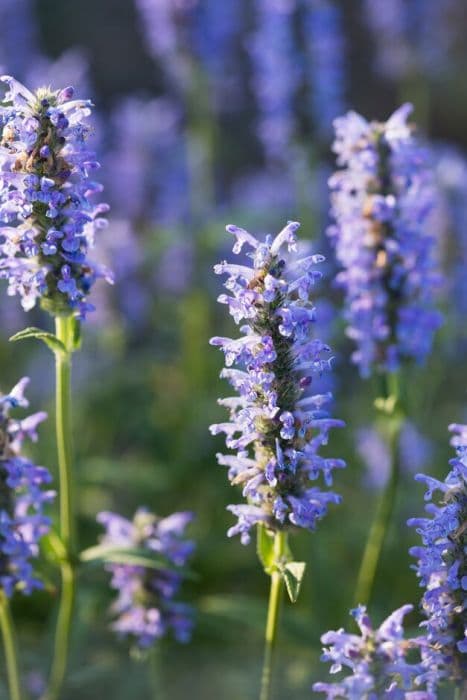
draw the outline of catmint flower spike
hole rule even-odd
[[[93,307],[88,301],[90,289],[99,276],[111,281],[111,274],[104,268],[91,262],[88,257],[96,231],[107,223],[102,216],[108,208],[105,204],[94,205],[91,198],[103,188],[92,179],[93,172],[99,165],[87,144],[90,128],[87,119],[90,113],[91,102],[84,100],[73,100],[73,89],[69,87],[58,91],[43,87],[33,93],[8,75],[0,79],[7,84],[8,90],[0,109],[1,138],[0,143],[0,276],[8,280],[8,295],[20,295],[23,308],[30,311],[39,299],[42,306],[54,315],[74,314],[83,319]]]
[[[433,307],[434,290],[439,282],[432,255],[433,239],[427,231],[427,217],[435,200],[433,182],[427,166],[426,154],[413,136],[411,126],[407,121],[413,106],[404,103],[385,123],[369,122],[353,111],[335,120],[336,137],[334,147],[340,169],[329,179],[334,225],[327,230],[335,246],[337,258],[343,268],[336,280],[345,289],[347,332],[357,346],[352,358],[363,376],[369,376],[373,371],[394,372],[407,358],[422,362],[430,351],[434,333],[441,324],[441,316]]]
[[[212,434],[224,433],[227,447],[235,454],[218,455],[219,464],[227,466],[230,483],[241,487],[246,503],[228,506],[238,521],[228,532],[229,537],[240,533],[242,543],[249,543],[251,527],[262,522],[271,533],[298,527],[314,530],[318,521],[325,515],[329,503],[341,500],[335,493],[321,489],[315,482],[322,477],[327,487],[332,485],[332,470],[346,466],[343,460],[321,456],[321,447],[327,443],[330,429],[344,425],[324,408],[332,396],[313,393],[313,378],[330,369],[329,348],[311,335],[316,311],[308,296],[317,278],[313,265],[321,259],[317,256],[302,257],[297,251],[297,222],[289,222],[275,238],[258,239],[242,229],[229,224],[227,231],[235,236],[234,253],[239,254],[246,248],[246,264],[222,263],[214,268],[217,274],[227,274],[226,292],[218,300],[227,306],[242,335],[237,339],[214,337],[210,342],[224,351],[226,367],[221,374],[233,387],[237,395],[220,401],[229,411],[229,421],[210,426]]]
[[[119,636],[132,638],[141,649],[148,648],[170,631],[179,642],[189,642],[193,625],[193,612],[190,606],[175,600],[183,579],[182,569],[193,552],[194,544],[185,538],[185,528],[192,519],[192,513],[180,512],[161,519],[141,507],[131,521],[115,513],[101,512],[96,519],[105,527],[106,532],[101,542],[114,547],[144,550],[163,559],[167,563],[159,568],[148,568],[144,566],[124,563],[108,563],[105,568],[112,574],[111,586],[118,594],[111,610],[115,618],[112,626]]]
[[[40,539],[50,530],[50,520],[44,513],[44,507],[54,499],[55,492],[46,488],[51,481],[51,476],[45,468],[34,464],[20,453],[25,439],[37,440],[37,427],[46,417],[46,413],[40,412],[23,419],[15,419],[10,416],[10,411],[18,407],[27,407],[28,403],[24,396],[24,391],[30,379],[23,377],[8,395],[0,395],[0,588],[8,598],[16,591],[27,594],[42,586],[42,582],[35,576],[32,560],[38,556]]]
[[[423,671],[421,678],[434,688],[440,681],[447,680],[461,684],[467,677],[467,425],[452,424],[449,428],[453,435],[451,443],[456,449],[458,455],[450,461],[451,469],[443,482],[421,473],[414,478],[426,484],[427,489],[425,498],[428,517],[410,519],[408,525],[415,527],[422,540],[422,545],[412,547],[410,553],[418,560],[415,569],[421,585],[425,590],[421,603],[422,611],[426,619],[422,624],[426,635],[427,643],[423,653]],[[435,500],[434,493],[440,493]]]

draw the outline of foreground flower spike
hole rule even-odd
[[[0,395],[0,588],[8,598],[16,591],[29,595],[34,589],[42,587],[42,582],[35,576],[32,561],[39,554],[39,539],[49,531],[51,521],[44,514],[44,506],[53,500],[55,493],[45,488],[51,481],[51,477],[46,468],[35,465],[21,454],[22,443],[27,438],[35,441],[37,437],[37,427],[46,417],[46,413],[40,412],[23,419],[15,419],[10,416],[11,409],[29,406],[23,394],[30,379],[24,378],[6,395]]]
[[[467,593],[467,425],[452,424],[449,429],[454,433],[451,444],[457,449],[457,457],[450,461],[451,470],[443,482],[422,474],[417,474],[416,479],[425,483],[428,488],[424,499],[429,502],[426,508],[429,518],[413,518],[407,523],[416,528],[422,539],[422,546],[413,547],[409,552],[418,559],[416,569],[422,587],[426,589],[422,599],[422,610],[427,620],[421,624],[425,629],[427,644],[423,652],[423,678],[435,688],[437,682],[445,680],[464,685],[464,692],[467,692]],[[432,502],[433,494],[438,491],[441,495],[437,503]]]
[[[337,257],[343,268],[337,279],[346,291],[346,315],[349,335],[358,347],[352,358],[365,378],[375,370],[381,372],[394,372],[406,358],[422,362],[431,349],[433,336],[442,321],[440,315],[433,307],[433,291],[438,281],[432,258],[433,239],[426,231],[426,219],[433,201],[433,184],[425,162],[425,154],[412,136],[412,129],[407,120],[412,110],[411,104],[404,104],[385,123],[369,122],[353,111],[335,120],[336,138],[334,145],[338,164],[343,167],[330,178],[333,215],[336,223],[328,231],[335,244]]]
[[[360,629],[361,635],[347,633],[343,629],[328,632],[322,636],[321,640],[324,645],[330,645],[325,649],[321,661],[332,663],[330,674],[339,673],[343,668],[350,669],[351,674],[334,683],[314,683],[313,691],[325,693],[329,699],[372,700],[383,698],[398,700],[435,700],[436,696],[426,691],[420,689],[410,692],[421,669],[421,662],[409,662],[407,658],[409,651],[420,646],[420,640],[415,639],[407,641],[404,639],[403,618],[414,608],[410,605],[404,605],[393,613],[375,630],[363,605],[351,611]]]
[[[319,454],[321,447],[327,443],[330,428],[343,426],[342,421],[331,418],[325,408],[333,396],[312,394],[313,377],[330,368],[329,347],[310,334],[316,312],[309,299],[310,290],[320,275],[314,266],[323,260],[321,255],[297,256],[296,232],[299,226],[297,222],[291,222],[273,239],[269,236],[262,242],[235,225],[226,229],[237,238],[233,250],[238,255],[246,245],[253,264],[247,266],[223,262],[215,267],[215,273],[229,275],[225,286],[230,293],[219,296],[219,302],[227,305],[236,323],[240,325],[241,338],[213,337],[210,342],[225,352],[226,368],[221,372],[239,395],[218,401],[230,411],[230,421],[210,426],[212,434],[225,433],[227,447],[236,451],[236,455],[218,455],[219,464],[228,466],[230,483],[241,486],[248,504],[228,506],[239,520],[228,532],[229,537],[239,533],[244,544],[250,542],[250,530],[256,523],[263,523],[270,532],[278,532],[297,527],[313,530],[324,515],[330,502],[339,502],[338,495],[311,485],[322,475],[327,486],[331,485],[333,469],[346,466],[342,460],[324,457]]]
[[[87,120],[91,104],[88,100],[73,100],[73,89],[69,87],[56,91],[43,87],[33,93],[8,75],[0,79],[7,84],[8,90],[0,109],[1,140],[0,145],[0,220],[3,224],[0,229],[0,277],[8,279],[8,295],[20,295],[23,308],[28,311],[40,300],[43,307],[55,315],[73,313],[82,318],[94,307],[88,302],[88,296],[96,277],[103,277],[111,281],[108,271],[88,261],[88,250],[93,244],[94,232],[107,223],[101,216],[108,208],[106,204],[92,205],[90,197],[102,190],[101,186],[90,178],[90,174],[100,166],[86,144],[90,130]]]
[[[185,528],[192,519],[192,514],[187,512],[175,513],[162,520],[144,509],[138,509],[132,521],[110,512],[101,512],[96,519],[107,529],[101,544],[111,547],[132,549],[148,557],[148,567],[129,563],[110,563],[105,566],[112,574],[111,586],[119,593],[111,611],[117,616],[112,628],[120,635],[134,639],[140,648],[145,649],[170,631],[180,643],[189,641],[193,624],[192,607],[174,600],[179,590],[183,577],[183,568],[194,550],[194,544],[185,538]],[[157,568],[149,567],[151,555],[158,562]]]

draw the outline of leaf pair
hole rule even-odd
[[[263,566],[265,573],[271,575],[275,572],[279,572],[284,580],[289,597],[293,604],[297,601],[305,571],[306,566],[305,562],[298,562],[293,560],[293,555],[287,543],[282,552],[278,554],[275,547],[275,538],[269,534],[264,525],[258,523],[257,532],[257,550],[258,556]]]

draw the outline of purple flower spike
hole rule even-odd
[[[336,138],[334,145],[338,164],[343,167],[329,179],[335,223],[328,232],[335,245],[337,258],[343,269],[336,279],[346,292],[346,316],[349,335],[357,346],[352,360],[359,366],[362,376],[368,376],[374,371],[395,371],[406,358],[422,362],[430,351],[434,333],[441,324],[440,314],[433,308],[433,292],[439,281],[432,258],[433,239],[426,231],[427,217],[434,200],[433,184],[427,168],[425,154],[412,136],[412,128],[407,122],[412,106],[405,103],[385,123],[369,122],[353,111],[335,120]]]
[[[247,503],[228,506],[239,521],[227,532],[229,536],[240,534],[242,543],[250,542],[250,529],[260,522],[273,531],[296,527],[314,530],[318,521],[327,513],[328,502],[339,502],[339,497],[312,484],[321,476],[327,486],[332,485],[332,470],[346,466],[343,460],[320,456],[320,447],[327,443],[330,428],[343,426],[342,421],[331,418],[324,407],[332,398],[332,394],[312,394],[313,378],[330,369],[329,347],[311,335],[316,313],[309,299],[309,290],[314,286],[317,276],[314,266],[322,260],[322,256],[301,257],[297,250],[297,222],[291,222],[274,238],[267,236],[263,242],[237,226],[228,226],[227,231],[235,236],[234,253],[239,254],[243,248],[249,249],[250,266],[224,263],[215,266],[215,273],[228,275],[225,286],[229,293],[220,295],[219,301],[227,306],[236,323],[240,325],[241,338],[213,337],[210,343],[224,351],[226,367],[220,375],[229,381],[239,395],[219,400],[230,412],[230,421],[210,426],[212,434],[226,433],[226,446],[235,451],[236,455],[218,455],[219,464],[228,466],[230,483],[241,486]]]
[[[184,566],[194,550],[194,543],[185,539],[185,528],[192,519],[192,514],[187,512],[175,513],[162,520],[141,507],[136,513],[132,521],[110,512],[101,512],[96,519],[107,529],[101,544],[122,548],[146,550],[148,555],[157,555],[162,565],[154,568],[130,564],[107,564],[106,568],[112,575],[111,586],[119,593],[111,609],[116,618],[112,626],[119,635],[134,639],[140,648],[145,649],[153,645],[155,641],[171,631],[179,642],[189,642],[193,625],[193,612],[189,606],[174,600],[182,582],[182,574],[178,569]]]
[[[10,410],[19,406],[24,407],[28,405],[23,393],[29,379],[24,377],[8,395],[0,396],[0,587],[9,598],[16,590],[27,595],[42,586],[42,582],[35,577],[31,560],[38,556],[40,538],[50,530],[50,519],[44,515],[44,506],[53,500],[55,492],[43,488],[52,481],[49,472],[43,467],[37,466],[21,455],[22,444],[26,437],[37,440],[36,427],[47,415],[41,412],[22,420],[12,419],[9,414]]]
[[[87,255],[93,244],[94,233],[107,222],[101,216],[107,209],[106,205],[92,205],[90,197],[101,190],[100,185],[91,179],[92,172],[99,166],[87,145],[90,128],[87,123],[91,102],[83,100],[72,100],[73,89],[68,87],[58,92],[42,87],[33,94],[10,76],[2,76],[9,89],[0,108],[0,241],[0,277],[8,280],[8,295],[20,295],[23,308],[28,311],[40,300],[43,307],[53,314],[74,313],[83,319],[90,307],[86,299],[97,277],[112,281],[107,270],[90,262]]]
[[[443,482],[421,474],[416,476],[417,480],[426,482],[427,490],[425,500],[429,501],[426,507],[428,517],[410,519],[408,525],[415,527],[422,540],[422,545],[413,547],[409,552],[418,560],[415,567],[421,585],[425,590],[421,605],[426,619],[422,624],[425,630],[427,644],[423,652],[423,672],[420,678],[433,688],[442,679],[461,683],[467,676],[467,426],[454,424],[448,427],[453,434],[452,443],[457,451],[457,457],[450,461],[451,470]],[[435,492],[439,496],[432,501]]]
[[[420,649],[423,639],[404,640],[403,619],[412,609],[412,605],[404,605],[389,616],[378,629],[374,629],[364,606],[360,606],[351,612],[357,623],[360,630],[360,635],[347,633],[343,629],[328,632],[321,637],[322,644],[326,645],[321,661],[331,662],[330,674],[340,673],[344,669],[351,673],[336,682],[330,683],[317,682],[313,687],[314,692],[325,693],[328,699],[353,700],[375,700],[383,697],[392,700],[437,700],[435,695],[416,686],[416,679],[422,668],[420,661],[407,661],[409,650]]]

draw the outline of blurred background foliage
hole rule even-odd
[[[423,512],[422,488],[412,480],[418,470],[444,476],[450,454],[446,424],[467,419],[465,388],[466,358],[467,158],[467,101],[465,23],[467,0],[79,0],[0,0],[0,66],[29,86],[74,84],[78,94],[96,102],[95,139],[111,212],[109,226],[96,242],[96,254],[116,271],[115,287],[97,286],[93,299],[97,310],[86,324],[83,350],[76,358],[74,377],[75,445],[82,547],[93,545],[100,533],[94,515],[109,508],[130,517],[140,503],[162,515],[187,508],[197,514],[192,533],[198,544],[194,567],[200,577],[184,590],[199,612],[193,642],[183,648],[166,639],[158,649],[157,671],[138,661],[108,628],[109,576],[97,568],[82,571],[67,700],[78,698],[192,698],[255,699],[258,685],[268,581],[260,569],[254,550],[224,536],[232,520],[224,506],[241,500],[214,459],[221,442],[208,434],[208,425],[223,415],[215,400],[226,391],[218,377],[223,358],[207,344],[210,335],[231,335],[234,325],[215,301],[222,285],[212,272],[213,263],[229,256],[231,241],[223,226],[232,221],[257,233],[278,231],[287,219],[302,220],[302,235],[327,256],[326,279],[317,292],[318,330],[335,349],[335,414],[345,419],[348,427],[332,437],[330,453],[347,458],[348,469],[337,475],[336,490],[343,494],[343,505],[333,508],[314,535],[297,533],[293,545],[296,557],[309,563],[300,602],[283,608],[278,698],[310,698],[312,682],[327,676],[327,667],[318,665],[321,633],[348,623],[357,569],[379,489],[384,481],[384,452],[373,432],[375,386],[360,379],[350,363],[351,343],[345,338],[341,298],[333,283],[335,264],[325,236],[329,208],[326,180],[333,167],[331,119],[350,107],[370,118],[385,119],[404,99],[415,103],[414,118],[429,151],[439,197],[430,222],[446,281],[438,296],[446,319],[426,368],[407,368],[403,384],[411,420],[400,452],[405,474],[371,609],[377,622],[401,603],[418,601],[419,591],[407,551],[417,536],[404,525],[408,517]],[[52,362],[47,350],[34,344],[8,345],[8,336],[26,325],[50,326],[50,319],[35,311],[26,316],[1,290],[0,385],[6,390],[22,375],[32,376],[33,409],[49,409],[52,418]],[[44,568],[47,590],[13,602],[19,624],[23,670],[33,693],[46,667],[51,628],[47,634],[57,594],[55,573]],[[55,470],[53,425],[50,418],[33,453],[41,463]]]

